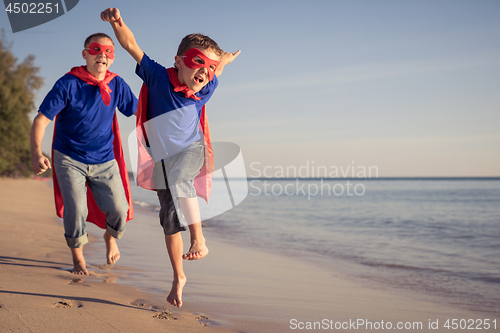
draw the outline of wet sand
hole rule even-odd
[[[471,331],[458,329],[449,329],[445,327],[446,321],[454,319],[458,322],[462,319],[468,320],[466,325],[484,323],[483,319],[489,319],[490,331],[498,332],[500,319],[498,313],[479,312],[463,309],[460,304],[453,306],[444,300],[424,295],[418,295],[396,289],[387,288],[368,281],[352,281],[338,270],[321,266],[320,262],[310,258],[307,262],[295,258],[287,257],[285,253],[271,254],[254,249],[227,245],[210,238],[210,233],[206,233],[211,256],[196,264],[196,271],[187,271],[190,281],[190,292],[184,301],[192,306],[194,312],[199,311],[246,332],[283,332],[306,331],[308,327],[317,327],[311,331],[364,332],[377,331],[387,332],[397,329],[397,325],[411,327],[402,330],[412,332],[428,332]],[[493,329],[492,322],[496,318],[497,330]],[[435,327],[438,322],[437,329],[429,329],[429,324]]]
[[[68,271],[72,266],[72,258],[64,240],[64,230],[55,216],[52,190],[45,182],[34,180],[16,180],[1,178],[0,186],[0,332],[158,332],[162,331],[177,332],[233,332],[224,328],[206,326],[210,318],[185,311],[169,308],[163,297],[159,297],[133,288],[114,283],[119,272],[105,267],[88,267],[91,276],[76,276]]]
[[[159,331],[184,332],[283,332],[325,330],[344,332],[365,331],[387,331],[389,323],[394,331],[399,324],[407,331],[451,331],[443,326],[448,319],[497,319],[498,314],[476,312],[440,302],[423,295],[414,295],[351,281],[339,271],[320,266],[313,258],[307,262],[289,256],[285,253],[270,254],[262,251],[218,241],[214,230],[206,229],[207,242],[211,253],[202,260],[186,263],[185,268],[189,280],[183,297],[184,305],[181,309],[168,308],[165,299],[167,291],[151,293],[114,282],[120,280],[120,265],[108,270],[106,266],[88,267],[92,274],[87,277],[76,276],[64,270],[71,268],[71,257],[64,241],[62,227],[54,215],[52,191],[43,181],[0,179],[0,331],[39,332],[53,332],[71,329],[76,332],[155,332]],[[127,231],[131,233],[148,219],[156,219],[152,214],[141,213],[139,208]],[[166,252],[156,259],[163,265],[168,265]],[[170,275],[165,277],[164,288],[171,282]]]

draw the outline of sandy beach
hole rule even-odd
[[[71,255],[64,241],[63,230],[55,215],[52,190],[45,182],[33,180],[15,180],[2,178],[0,185],[0,332],[161,332],[232,332],[219,327],[208,327],[205,322],[208,318],[185,311],[171,312],[163,296],[158,298],[153,295],[115,283],[116,271],[89,267],[92,275],[83,277],[71,274],[68,269],[72,267]]]
[[[120,280],[120,262],[113,268],[97,265],[89,268],[91,275],[83,277],[70,274],[71,257],[64,241],[62,226],[54,214],[52,189],[44,181],[0,179],[0,332],[57,332],[70,330],[76,332],[255,332],[330,331],[344,332],[401,330],[410,331],[451,331],[445,327],[447,320],[474,320],[475,325],[489,318],[490,332],[498,331],[499,314],[475,312],[434,300],[427,297],[375,287],[349,280],[329,267],[322,267],[313,260],[290,258],[284,253],[272,254],[218,241],[207,227],[206,234],[210,251],[208,257],[185,266],[188,282],[183,301],[185,305],[180,309],[168,308],[165,299],[166,293],[152,293],[115,282]],[[135,216],[138,221],[155,217],[142,214],[139,209]],[[134,221],[126,230],[131,233],[140,225]],[[161,264],[167,265],[167,253],[162,253]],[[496,318],[497,330],[491,325]],[[170,281],[169,275],[165,280],[165,287]]]

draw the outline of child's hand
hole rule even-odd
[[[221,57],[221,63],[225,65],[226,65],[232,62],[241,52],[239,49],[237,52],[233,53],[227,52],[223,52],[222,56]]]
[[[223,51],[219,65],[216,70],[215,74],[218,78],[221,75],[225,66],[226,65],[232,62],[241,52],[239,49],[237,52],[233,53]]]
[[[118,8],[109,8],[101,12],[101,18],[103,21],[107,21],[111,23],[115,22],[119,24],[119,26],[122,26],[122,18],[121,20],[120,12]]]
[[[131,30],[127,26],[123,20],[118,9],[119,8],[108,8],[101,13],[101,19],[104,21],[110,22],[112,28],[120,44],[137,62],[139,64],[141,63],[144,53],[139,47]]]

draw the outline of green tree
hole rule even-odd
[[[29,115],[35,108],[34,101],[36,90],[40,88],[43,83],[43,79],[37,75],[39,68],[34,65],[34,56],[30,55],[20,63],[14,56],[11,50],[12,44],[7,41],[3,31],[0,34],[0,175],[13,177],[28,176],[32,174],[31,167],[30,142],[29,141],[31,122]]]

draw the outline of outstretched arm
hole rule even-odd
[[[101,19],[110,23],[119,42],[122,47],[135,59],[138,64],[140,64],[143,57],[144,53],[140,48],[136,42],[135,38],[131,30],[126,26],[121,17],[118,8],[108,8],[101,13]]]
[[[32,160],[32,168],[35,174],[41,174],[49,168],[51,168],[51,164],[48,158],[43,155],[41,150],[41,146],[42,140],[44,136],[45,130],[50,121],[46,116],[39,112],[35,118],[32,125],[30,137],[30,141]]]
[[[233,53],[228,52],[224,52],[221,57],[221,60],[216,70],[215,74],[218,78],[222,73],[225,65],[226,65],[232,62],[241,52],[239,49],[237,52]]]

